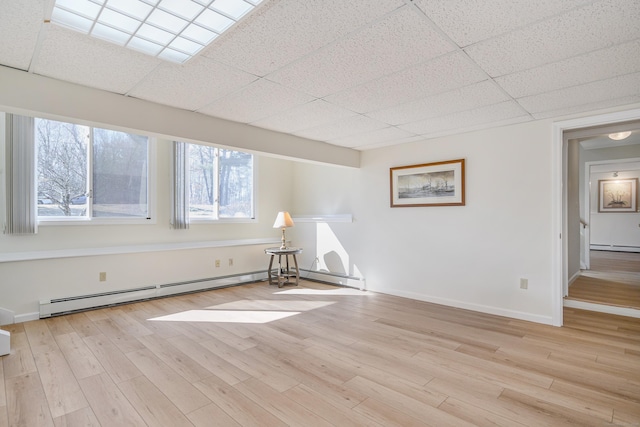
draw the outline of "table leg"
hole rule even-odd
[[[295,279],[296,277],[296,286],[298,286],[299,276],[299,270],[297,261],[296,254],[292,254],[295,266],[296,274]]]
[[[272,253],[270,260],[268,270],[268,277],[269,285],[273,284],[272,283],[272,268],[274,257],[274,256]]]

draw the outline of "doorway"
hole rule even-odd
[[[584,126],[567,126],[562,128],[562,264],[561,308],[566,306],[640,317],[640,207],[637,199],[640,174],[640,122],[637,110],[626,116],[635,116],[635,120],[616,120],[612,116],[610,122],[605,123],[602,116],[583,120]],[[616,193],[615,197],[621,196],[624,200],[612,199],[613,194],[609,190],[615,186],[629,186],[625,193]],[[621,135],[611,135],[622,131],[627,133],[617,140],[612,138]]]

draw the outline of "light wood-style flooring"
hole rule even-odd
[[[591,251],[590,270],[582,271],[580,276],[569,287],[569,299],[622,307],[640,309],[640,253],[597,251]]]
[[[260,283],[131,304],[3,327],[11,332],[12,352],[0,360],[0,426],[460,426],[640,426],[640,322],[634,319],[565,308],[565,327],[558,328],[395,297],[303,281],[300,287],[279,288]]]

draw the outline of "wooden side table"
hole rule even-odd
[[[302,253],[302,248],[293,248],[293,247],[282,249],[278,247],[264,249],[266,254],[271,255],[268,270],[269,285],[277,284],[279,288],[286,284],[294,284],[290,279],[295,278],[295,285],[298,286],[299,278],[299,270],[296,255]],[[273,262],[276,255],[278,256],[277,276],[274,278],[273,271]],[[289,256],[293,257],[294,269],[291,269],[289,263]],[[283,266],[282,259],[283,255],[285,259],[285,262]],[[277,278],[277,282],[273,281]]]

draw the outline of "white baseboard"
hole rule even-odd
[[[18,314],[14,316],[14,323],[21,323],[29,321],[37,320],[41,317],[39,317],[39,312],[30,312],[32,313],[28,313]]]
[[[409,292],[393,290],[380,290],[372,289],[371,291],[408,298],[421,301],[464,309],[489,314],[516,319],[538,323],[548,325],[553,325],[551,316],[545,316],[539,315],[496,307],[470,303],[461,301],[443,298],[426,296],[426,295]]]
[[[640,247],[630,246],[603,245],[595,244],[590,244],[590,250],[608,251],[617,252],[640,252]]]
[[[571,286],[575,280],[579,278],[581,274],[581,271],[577,271],[571,278],[569,278],[568,282],[568,286]]]
[[[589,302],[565,299],[563,303],[564,307],[580,309],[599,312],[623,316],[636,318],[640,318],[640,310],[631,308],[613,306],[601,304],[589,303]]]

